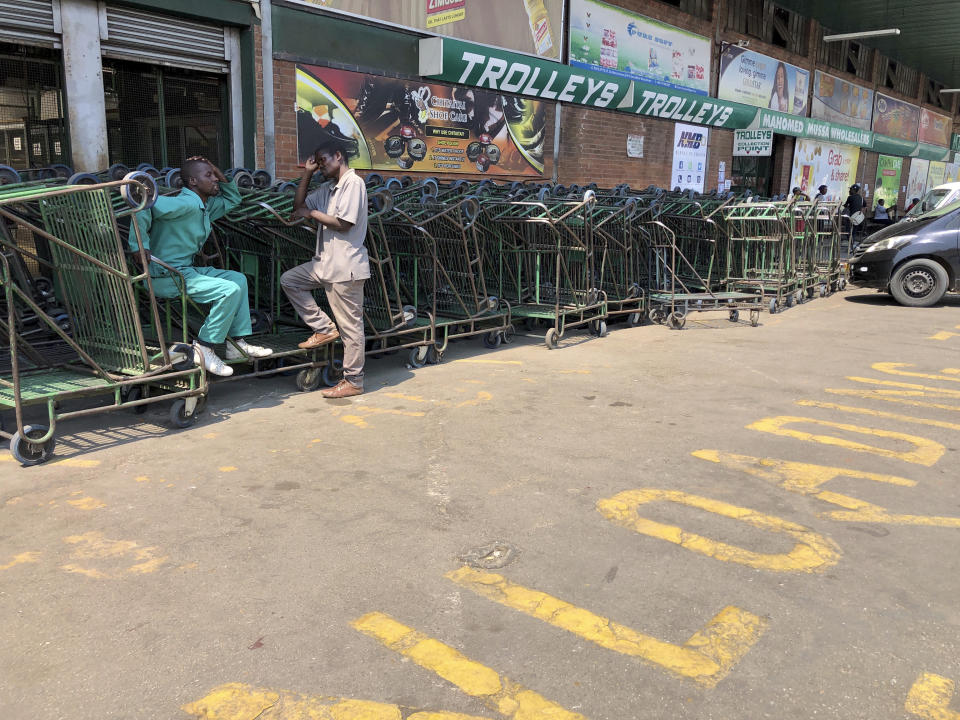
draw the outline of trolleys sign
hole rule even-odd
[[[773,142],[773,130],[736,130],[734,134],[734,143],[733,156],[737,157],[752,156],[769,156],[772,154]]]

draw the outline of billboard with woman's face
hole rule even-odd
[[[726,44],[721,54],[720,75],[718,89],[718,98],[796,115],[806,115],[809,83],[809,72],[765,55],[732,45]]]

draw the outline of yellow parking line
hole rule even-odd
[[[84,468],[91,468],[98,467],[102,462],[98,460],[89,460],[73,458],[61,458],[48,461],[45,465],[62,465],[67,467]],[[4,453],[0,455],[0,462],[16,462],[14,457]]]
[[[644,634],[544,593],[513,584],[500,575],[479,571],[465,566],[446,575],[448,579],[484,597],[579,636],[609,650],[646,660],[708,687],[714,687],[749,650],[766,630],[767,622],[754,614],[732,606],[725,608],[683,645],[675,645]]]
[[[825,409],[832,409],[853,414],[859,414],[896,420],[910,423],[921,424],[953,430],[960,430],[960,424],[914,417],[895,413],[825,402],[805,400],[796,401],[797,406],[814,407]]]
[[[910,689],[905,705],[906,711],[925,720],[960,720],[960,713],[952,711],[948,708],[954,693],[954,682],[948,678],[928,673],[923,673]]]
[[[567,710],[556,704],[500,675],[495,671],[466,657],[456,650],[407,626],[380,612],[372,612],[352,622],[354,628],[380,642],[389,649],[411,660],[422,667],[431,671],[458,687],[469,696],[477,698],[500,715],[511,720],[587,720],[581,715]]]
[[[404,717],[408,720],[484,720],[486,719],[457,713],[412,711],[408,708],[378,702],[329,697],[304,695],[288,691],[259,688],[240,683],[230,683],[215,688],[204,698],[183,706],[182,710],[193,717],[206,720],[400,720]]]

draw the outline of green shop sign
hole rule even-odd
[[[419,50],[419,69],[422,76],[453,83],[531,97],[727,129],[771,130],[777,133],[855,146],[891,155],[919,157],[934,160],[946,160],[947,149],[922,143],[904,141],[857,128],[736,103],[590,70],[577,68],[544,59],[444,37],[420,39]],[[960,151],[960,136],[954,134],[953,143]]]

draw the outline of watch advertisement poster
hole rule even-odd
[[[790,64],[779,61],[771,57],[730,44],[724,44],[720,59],[720,74],[717,98],[774,110],[785,113],[802,116],[806,115],[809,84],[809,72]]]
[[[316,66],[298,65],[296,69],[298,160],[302,164],[316,148],[321,128],[333,123],[344,135],[357,139],[360,155],[350,161],[354,168],[402,172],[452,173],[540,177],[544,171],[545,106],[538,101],[474,88],[466,88],[437,83],[399,79]]]
[[[673,188],[679,187],[682,191],[691,189],[703,194],[706,175],[708,148],[708,137],[709,131],[705,127],[676,123],[675,129],[672,176],[669,185]]]
[[[711,48],[711,41],[707,38],[614,6],[593,0],[572,0],[570,10],[569,65],[704,95],[709,95]]]

